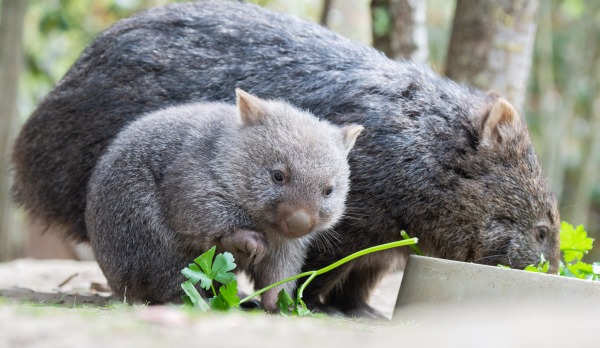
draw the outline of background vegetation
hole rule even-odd
[[[559,201],[562,218],[575,224],[585,224],[591,237],[600,237],[600,1],[570,0],[542,0],[537,11],[537,29],[528,86],[522,107],[537,151]],[[1,122],[0,142],[10,144],[19,128],[41,99],[60,79],[95,35],[116,21],[142,9],[175,1],[161,0],[29,0],[24,17],[22,38],[17,38],[22,45],[21,67],[3,59],[3,72],[18,72],[18,86],[0,80],[4,87],[17,92],[16,121],[9,130],[6,122]],[[391,25],[390,16],[384,12],[372,13],[370,0],[293,0],[254,0],[261,5],[323,23],[343,35],[372,45],[373,32],[384,33]],[[425,0],[426,55],[420,57],[441,74],[445,74],[448,46],[450,41],[456,1],[442,0]],[[9,250],[0,248],[0,259],[22,256],[21,247],[25,234],[20,219],[11,219],[14,209],[0,217],[11,231],[0,243],[14,246]],[[0,95],[2,101],[0,121],[11,118],[7,111],[8,102]],[[24,0],[1,0],[3,12],[12,3]],[[6,170],[7,151],[5,146],[0,165]],[[599,254],[589,256],[590,261],[600,259]],[[0,199],[6,200],[6,192],[0,190]],[[326,17],[322,16],[324,7],[328,10]],[[8,52],[4,45],[0,51]]]

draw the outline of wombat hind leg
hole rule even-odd
[[[351,317],[358,318],[362,318],[378,320],[388,320],[388,318],[372,307],[365,303],[359,306],[356,306],[351,310],[345,312],[346,316]]]
[[[347,315],[336,308],[332,306],[325,305],[320,301],[307,300],[303,299],[305,303],[311,312],[315,313],[319,313],[327,314],[328,316],[345,318]]]
[[[388,319],[366,303],[355,303],[357,301],[349,300],[342,305],[324,304],[320,301],[307,300],[305,303],[310,310],[315,313],[323,313],[335,317],[341,317],[345,318],[350,317],[372,319]]]
[[[370,290],[380,279],[379,272],[375,272],[376,276],[369,274],[371,272],[357,272],[347,264],[332,270],[315,278],[305,290],[303,300],[311,311],[318,313],[324,313],[331,316],[350,317],[356,317],[376,319],[381,319],[385,317],[368,305]],[[305,265],[304,270],[312,268]]]
[[[386,317],[373,308],[368,304],[372,289],[378,284],[383,274],[381,269],[368,267],[366,268],[362,267],[360,268],[353,268],[347,276],[343,280],[341,285],[335,286],[329,294],[325,296],[324,303],[325,308],[332,307],[340,311],[349,317],[356,317],[372,319],[387,319]]]

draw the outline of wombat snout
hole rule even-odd
[[[316,224],[316,214],[301,208],[300,209],[282,206],[284,207],[280,207],[280,228],[283,235],[289,238],[299,238],[313,231]]]

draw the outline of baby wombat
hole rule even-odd
[[[85,217],[92,248],[100,266],[117,296],[132,301],[138,300],[159,303],[180,300],[180,270],[201,253],[215,244],[220,251],[232,252],[238,262],[260,288],[300,272],[309,242],[332,227],[342,216],[349,185],[349,170],[347,156],[362,128],[359,124],[338,127],[280,101],[265,101],[237,89],[237,106],[221,103],[185,104],[150,113],[125,128],[110,145],[93,172],[89,185]],[[282,287],[290,292],[296,285],[289,283],[262,294],[263,308],[274,311],[278,292]]]

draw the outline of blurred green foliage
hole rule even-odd
[[[24,119],[28,116],[43,97],[64,75],[86,46],[97,34],[118,20],[129,16],[135,12],[148,7],[164,4],[177,1],[161,0],[31,0],[25,20],[25,28],[24,47],[26,59],[26,67],[20,83],[20,95],[19,106],[21,118]]]
[[[372,17],[373,17],[372,30],[376,36],[381,36],[388,32],[391,25],[391,14],[389,9],[384,7],[377,7],[373,8],[373,12]]]
[[[559,209],[563,219],[586,225],[593,236],[600,236],[600,155],[599,151],[600,113],[600,1],[570,0],[541,0],[538,31],[526,108],[527,119],[535,146],[543,161],[545,171],[550,177],[553,189],[559,198]],[[600,257],[600,251],[594,250],[593,260]]]
[[[26,60],[25,72],[21,78],[19,96],[19,107],[21,120],[25,120],[39,102],[62,77],[79,56],[87,44],[91,42],[96,35],[107,28],[119,19],[126,18],[139,11],[147,8],[177,2],[183,2],[187,0],[30,0],[27,14],[25,20],[25,30],[24,45]],[[264,6],[274,1],[272,0],[255,0],[251,2]]]

